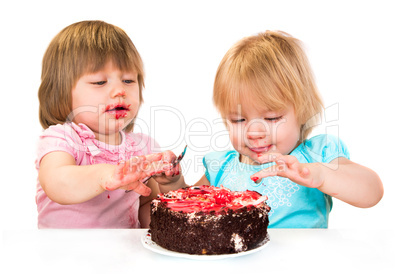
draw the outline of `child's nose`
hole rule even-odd
[[[116,87],[112,90],[111,96],[114,98],[115,97],[124,97],[126,96],[126,92],[124,88],[122,86],[118,86]]]
[[[269,136],[269,127],[267,123],[263,120],[259,119],[257,120],[253,120],[249,122],[247,130],[247,138],[250,139],[258,139],[265,138],[268,134]]]

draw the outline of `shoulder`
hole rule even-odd
[[[61,124],[53,125],[48,128],[44,130],[40,137],[41,138],[51,137],[55,138],[59,138],[67,140],[77,140],[73,143],[75,143],[79,140],[87,139],[91,139],[96,138],[94,134],[86,125],[82,124],[68,123],[63,123],[65,124]]]
[[[224,169],[224,167],[228,164],[239,155],[237,151],[231,150],[232,151],[211,152],[205,155],[203,159],[203,164],[206,170],[206,173],[210,175],[211,174],[215,174]]]
[[[313,137],[305,141],[296,148],[293,154],[302,154],[306,158],[308,162],[321,162],[328,163],[337,158],[342,157],[349,159],[350,155],[348,150],[345,144],[339,137],[332,135],[325,134],[321,134]]]
[[[236,158],[236,155],[238,158],[238,152],[233,150],[230,151],[212,152],[211,152],[205,155],[203,159],[203,164],[205,168],[205,177],[207,178],[211,185],[217,186],[217,184],[219,181],[225,168],[232,160]]]
[[[69,146],[74,147],[77,143],[81,143],[80,132],[82,130],[78,130],[78,126],[70,124],[71,123],[64,123],[66,124],[61,124],[53,125],[43,131],[39,139],[39,143],[60,143],[64,142],[68,144]]]
[[[66,133],[70,131],[67,129],[71,129],[71,126],[67,124],[56,124],[58,125],[53,125],[44,130],[41,135],[40,138],[51,137],[65,137]]]
[[[76,130],[78,130],[68,123],[63,124],[59,124],[51,126],[43,131],[39,138],[37,145],[37,164],[39,163],[43,156],[51,152],[57,151],[66,152],[72,156],[76,159],[79,159],[78,155],[82,151],[84,151],[82,139]]]

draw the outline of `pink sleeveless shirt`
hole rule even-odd
[[[49,199],[41,187],[39,181],[37,181],[37,187],[36,200],[38,212],[38,228],[136,228],[141,227],[138,220],[139,202],[140,195],[133,191],[128,193],[123,190],[106,191],[90,200],[83,203],[70,205],[61,205]],[[49,127],[43,133],[40,137],[37,154],[36,165],[37,170],[39,170],[39,165],[42,158],[48,153],[56,151],[61,151],[66,152],[73,156],[77,165],[89,165],[101,163],[116,164],[122,160],[126,160],[134,156],[144,155],[156,152],[159,152],[159,146],[153,139],[146,135],[139,133],[132,133],[120,132],[122,139],[121,144],[116,146],[103,143],[96,140],[93,132],[84,124],[65,123]]]

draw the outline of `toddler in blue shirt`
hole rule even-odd
[[[328,224],[328,215],[332,206],[332,196],[356,207],[372,207],[381,200],[383,193],[382,182],[375,172],[350,160],[348,151],[344,143],[335,136],[323,135],[307,138],[316,123],[314,119],[322,112],[323,104],[316,86],[310,66],[300,41],[284,32],[267,31],[257,35],[244,38],[231,47],[219,65],[215,79],[213,101],[225,122],[234,151],[214,152],[205,156],[204,161],[206,173],[195,185],[206,185],[223,186],[236,191],[250,189],[268,196],[268,203],[272,209],[270,215],[270,228],[326,228]]]

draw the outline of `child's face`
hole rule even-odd
[[[265,153],[271,152],[275,152],[287,155],[297,146],[300,135],[300,124],[298,123],[294,108],[290,103],[286,109],[279,111],[272,111],[255,108],[245,104],[239,105],[238,109],[226,116],[229,133],[231,142],[234,148],[241,154],[240,161],[249,164],[258,164],[257,157]]]
[[[121,130],[136,116],[139,106],[139,87],[137,79],[138,77],[136,72],[124,72],[120,70],[110,61],[98,72],[86,74],[79,78],[76,85],[72,91],[73,122],[78,123],[82,123],[88,126],[94,133],[98,140],[116,133]]]

